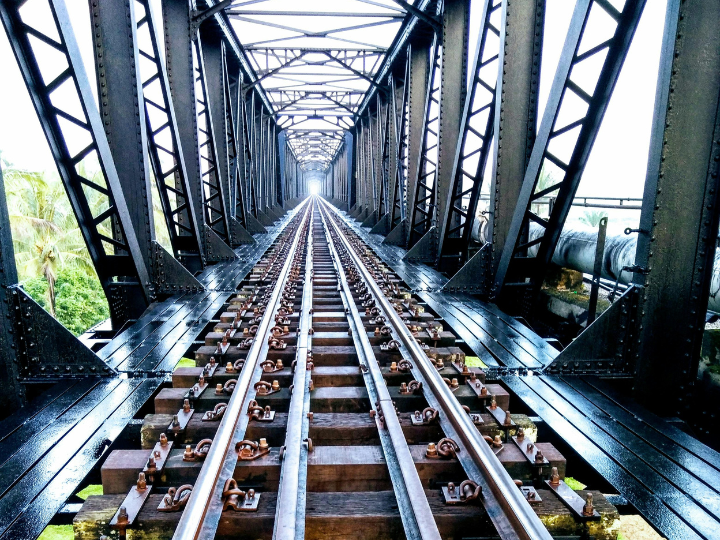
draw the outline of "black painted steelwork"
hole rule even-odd
[[[498,268],[492,293],[498,299],[509,301],[510,289],[519,293],[522,299],[527,292],[531,302],[538,294],[599,128],[643,9],[645,0],[627,0],[621,12],[604,0],[581,0],[576,4],[565,44],[526,172],[510,230]],[[573,80],[573,69],[605,55],[595,86],[583,88]],[[600,23],[591,16],[596,10],[602,10],[616,25],[615,30],[610,38],[599,43],[594,42],[593,28]],[[556,201],[547,219],[532,212],[531,204],[539,198],[557,192]],[[545,228],[545,233],[532,241],[525,241],[524,236],[531,221]],[[586,108],[585,114],[574,114],[571,119],[560,120],[562,112],[572,106],[573,101],[582,103]],[[537,189],[541,175],[546,175],[551,185]],[[537,257],[528,257],[527,249],[539,244]],[[555,149],[565,140],[571,151]]]
[[[720,6],[715,2],[683,2],[674,0],[669,2],[654,117],[633,282],[643,288],[637,317],[640,328],[634,360],[637,375],[636,390],[640,399],[664,413],[685,415],[694,428],[705,434],[717,406],[709,396],[706,402],[698,401],[698,370],[717,242],[720,196],[720,36],[716,30],[720,20]],[[668,391],[678,398],[657,404],[657,394]]]
[[[47,140],[99,278],[107,297],[114,326],[118,329],[128,320],[139,316],[153,298],[150,280],[130,216],[99,113],[96,107],[65,6],[62,1],[50,0],[42,7],[52,25],[46,34],[37,27],[35,14],[22,9],[24,3],[13,0],[0,4],[0,15]],[[62,108],[53,102],[52,94],[60,88],[74,96],[74,109]],[[40,66],[36,53],[41,47],[60,55],[53,65]],[[86,168],[96,160],[99,165],[98,173],[89,174]],[[101,203],[94,211],[92,198],[100,199]],[[71,130],[76,136],[65,138]]]
[[[390,212],[390,229],[395,228],[406,216],[407,162],[408,156],[408,107],[410,83],[410,54],[408,53],[405,64],[405,74],[400,99],[400,106],[398,107],[395,87],[395,79],[393,78],[392,104],[394,113],[393,118],[396,136],[396,166],[393,173],[395,177],[392,193],[392,206]]]
[[[134,0],[143,7],[141,16],[136,12],[136,34],[145,37],[146,41],[138,41],[138,64],[142,60],[146,75],[141,82],[148,136],[149,155],[174,256],[193,272],[203,268],[202,241],[186,167],[185,153],[194,149],[182,149],[168,75],[159,45],[155,17],[148,0]],[[149,42],[150,48],[142,46]]]
[[[210,96],[208,88],[208,81],[206,77],[206,62],[219,62],[219,57],[215,58],[217,50],[208,50],[207,55],[200,35],[193,41],[193,57],[198,138],[198,152],[200,159],[200,168],[203,203],[206,225],[227,244],[232,245],[229,219],[223,186],[223,180],[221,172],[221,164],[218,153],[212,102],[213,98],[220,100],[222,96]],[[215,48],[209,45],[209,49]],[[221,84],[221,80],[215,82]]]
[[[501,30],[494,25],[492,20],[502,7],[502,2],[487,0],[483,5],[483,26],[479,37],[473,62],[471,85],[465,101],[460,128],[461,135],[457,142],[453,164],[451,186],[447,202],[444,206],[445,210],[439,220],[438,269],[453,274],[469,257],[469,247],[485,168],[490,152],[490,143],[493,131],[500,48],[489,36],[501,37]]]
[[[440,103],[442,83],[442,47],[439,36],[435,35],[430,50],[431,66],[427,84],[426,98],[424,108],[423,124],[421,129],[422,141],[416,170],[417,174],[414,185],[415,192],[409,217],[409,225],[408,248],[412,248],[417,241],[430,229],[433,221],[436,197],[436,179],[438,159],[440,112]]]

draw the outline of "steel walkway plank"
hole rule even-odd
[[[537,414],[589,464],[615,487],[635,508],[670,540],[693,538],[715,539],[719,522],[686,494],[665,480],[646,463],[598,427],[540,377],[525,377],[505,376],[501,380]]]

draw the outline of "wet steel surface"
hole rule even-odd
[[[73,493],[115,439],[161,384],[165,373],[171,372],[175,365],[222,305],[227,295],[216,291],[232,289],[242,280],[267,249],[295,212],[291,211],[265,234],[256,235],[257,243],[237,248],[238,259],[211,266],[198,278],[208,290],[201,293],[177,295],[151,306],[137,322],[99,351],[99,356],[121,372],[146,372],[150,378],[91,380],[59,383],[15,414],[0,422],[0,449],[3,462],[0,466],[0,538],[27,540],[36,538]]]

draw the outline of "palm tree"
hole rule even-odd
[[[73,212],[59,178],[51,174],[27,171],[11,167],[6,161],[3,173],[18,273],[21,282],[34,277],[41,276],[47,280],[48,288],[47,305],[51,314],[55,317],[55,285],[59,269],[64,267],[82,269],[90,275],[95,275],[94,268]],[[101,196],[96,200],[92,200],[93,214],[97,215],[107,203],[100,200]]]

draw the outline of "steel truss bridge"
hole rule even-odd
[[[603,276],[631,275],[618,298],[569,342],[560,344],[547,333],[540,298],[579,186],[643,12],[659,8],[647,0],[576,0],[542,116],[538,112],[546,0],[349,0],[342,2],[258,0],[91,0],[88,5],[95,70],[86,67],[65,0],[0,0],[1,21],[110,308],[110,322],[76,339],[18,285],[8,207],[0,189],[0,402],[0,539],[36,539],[48,523],[75,521],[75,538],[133,538],[318,537],[393,538],[603,536],[618,507],[630,507],[667,538],[717,538],[720,525],[720,455],[688,433],[711,435],[718,403],[697,378],[713,275],[720,203],[720,8],[717,0],[668,0],[643,198],[632,203],[641,211],[633,262],[617,270],[602,267],[603,248],[596,249],[593,289]],[[565,466],[587,470],[598,486],[579,493],[564,484]],[[157,243],[152,192],[157,191],[170,245]],[[99,478],[105,494],[81,504],[76,491]],[[542,525],[543,512],[572,520],[571,532]],[[482,202],[487,202],[483,241],[477,237]],[[197,366],[175,369],[182,357],[194,357]],[[471,10],[479,29],[471,36]]]

